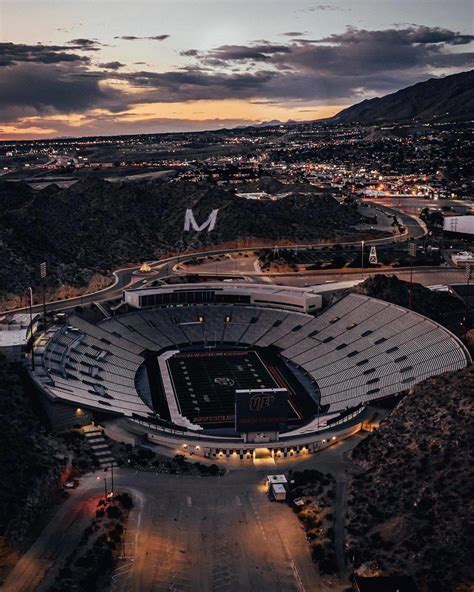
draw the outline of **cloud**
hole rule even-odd
[[[100,63],[99,62],[98,67],[111,70],[117,70],[125,66],[124,65],[124,64],[118,61],[110,61],[112,62]]]
[[[190,49],[186,50],[180,51],[180,55],[182,56],[189,57],[195,57],[199,55],[199,51],[195,49]]]
[[[34,115],[66,114],[83,112],[93,109],[102,108],[110,110],[120,110],[126,108],[127,102],[123,95],[104,84],[104,77],[98,73],[89,73],[76,64],[67,64],[21,63],[9,68],[0,68],[0,122],[13,121],[17,118]]]
[[[446,28],[407,25],[380,30],[348,28],[342,32],[317,39],[307,39],[297,36],[280,43],[262,40],[240,45],[222,45],[207,51],[192,49],[182,50],[181,55],[189,58],[184,66],[160,72],[138,63],[142,69],[121,71],[125,64],[119,61],[97,61],[99,70],[83,52],[98,42],[92,39],[75,39],[66,45],[37,45],[0,43],[0,122],[4,123],[36,116],[52,117],[56,114],[105,113],[104,120],[115,126],[121,120],[132,126],[126,115],[127,108],[139,104],[185,102],[204,100],[243,100],[258,104],[267,103],[308,109],[323,105],[347,104],[376,95],[385,94],[428,78],[471,67],[474,55],[471,49],[474,36],[459,33]],[[167,38],[163,34],[155,39]]]
[[[68,46],[69,44],[72,50],[73,49],[84,51],[99,51],[100,47],[99,48],[100,44],[97,40],[84,38],[78,38],[72,40],[68,42]]]
[[[376,31],[370,31],[363,29],[359,29],[352,27],[348,27],[344,33],[338,34],[333,34],[320,40],[321,43],[334,43],[348,45],[367,43],[374,44],[394,44],[394,46],[411,46],[418,43],[422,45],[435,44],[462,45],[469,43],[474,40],[474,35],[468,35],[438,27],[416,26],[411,26],[404,28],[395,28]]]
[[[347,12],[351,11],[351,8],[347,7],[336,6],[327,4],[320,4],[315,6],[313,6],[303,10],[309,12],[324,11],[328,11]]]
[[[280,44],[273,44],[266,42],[248,46],[240,45],[223,45],[212,50],[201,56],[205,64],[215,66],[224,66],[226,62],[241,62],[246,61],[259,62],[270,61],[273,54],[285,54],[290,52],[289,46]]]
[[[150,40],[163,41],[169,38],[171,36],[168,34],[161,34],[163,35],[147,36],[135,36],[131,35],[115,36],[114,39],[118,39],[130,41],[141,40]]]
[[[196,59],[195,63],[179,70],[160,73],[143,71],[127,74],[126,79],[131,85],[143,89],[146,100],[167,102],[233,98],[260,100],[313,101],[318,105],[330,100],[332,104],[345,103],[381,93],[386,93],[430,77],[439,69],[463,68],[472,63],[473,52],[460,51],[461,46],[469,44],[474,37],[442,28],[419,26],[372,31],[363,29],[347,28],[345,32],[318,39],[295,39],[287,44],[276,44],[262,41],[247,45],[223,45],[206,52],[187,50],[187,55]],[[457,52],[449,50],[456,45]]]
[[[43,45],[39,44],[35,45],[7,43],[0,43],[0,67],[22,62],[34,63],[53,64],[63,62],[89,62],[88,58],[74,54],[68,53],[72,48],[67,46],[47,45]]]

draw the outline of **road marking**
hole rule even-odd
[[[285,554],[289,563],[295,580],[298,588],[299,592],[305,592],[305,587],[302,580],[300,576],[297,568],[291,556],[286,543],[280,531],[277,528],[278,535],[282,544]]]
[[[190,496],[187,496],[186,500],[187,502],[188,507],[192,507],[192,500]]]

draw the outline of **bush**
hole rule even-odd
[[[133,505],[133,500],[131,496],[127,493],[123,493],[116,496],[115,497],[115,501],[117,501],[124,509],[128,510],[132,509]]]
[[[111,519],[118,519],[122,517],[122,512],[118,506],[108,506],[106,510],[107,517]]]
[[[317,543],[311,546],[311,553],[313,560],[318,562],[324,559],[326,554],[325,548],[322,544],[318,543]]]

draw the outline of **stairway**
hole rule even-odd
[[[82,432],[91,446],[94,455],[103,469],[118,466],[112,454],[110,447],[105,438],[102,431],[93,424],[89,424],[81,428]]]

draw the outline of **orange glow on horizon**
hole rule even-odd
[[[58,136],[118,135],[123,134],[143,133],[143,125],[149,125],[149,133],[160,132],[160,123],[166,123],[168,128],[172,128],[172,121],[176,120],[180,125],[179,129],[183,129],[183,122],[189,121],[189,131],[193,131],[193,122],[204,124],[209,121],[209,129],[217,129],[223,127],[256,123],[273,120],[287,121],[289,119],[300,121],[320,119],[332,116],[346,106],[335,105],[308,107],[290,105],[264,104],[241,100],[203,100],[178,103],[148,103],[134,105],[130,110],[119,113],[110,113],[104,110],[95,110],[82,114],[54,115],[41,117],[37,116],[25,117],[16,125],[12,123],[4,125],[0,124],[0,140],[40,139]],[[140,125],[140,129],[134,132],[133,123]],[[126,124],[126,129],[121,130],[121,124]]]

